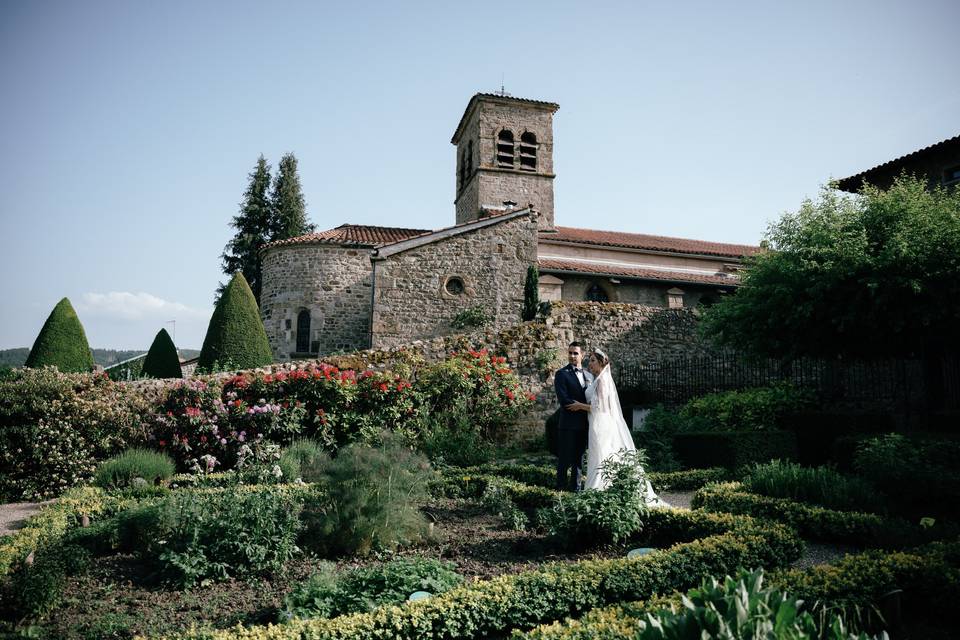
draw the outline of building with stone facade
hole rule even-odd
[[[711,303],[735,289],[744,257],[758,252],[760,247],[560,226],[554,221],[553,120],[558,104],[482,92],[471,98],[450,141],[457,147],[455,225],[434,230],[344,224],[333,229],[272,243],[264,247],[261,315],[277,361],[368,348],[387,348],[454,332],[451,322],[465,310],[480,308],[494,329],[519,321],[527,266],[538,265],[541,300],[617,302],[676,309]]]

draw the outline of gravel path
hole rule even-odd
[[[0,505],[0,536],[11,534],[22,527],[25,520],[39,512],[42,506],[54,502],[51,500],[46,502],[34,503],[13,503]]]

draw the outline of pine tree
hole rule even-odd
[[[534,265],[530,265],[527,271],[524,292],[524,302],[522,312],[522,320],[527,321],[533,320],[536,317],[539,305],[539,294],[538,287],[539,279],[538,268]]]
[[[268,365],[273,361],[272,353],[254,296],[242,273],[238,271],[224,290],[211,318],[198,361],[198,370],[211,371],[217,368],[245,369]]]
[[[293,153],[287,153],[282,158],[278,166],[278,172],[274,181],[270,199],[271,213],[270,241],[281,240],[306,234],[314,231],[315,227],[307,222],[305,202],[297,169],[297,160]]]
[[[254,169],[248,176],[249,182],[238,215],[233,218],[231,225],[237,232],[226,246],[221,258],[223,273],[230,276],[239,271],[243,274],[253,293],[255,299],[259,304],[262,270],[260,249],[270,240],[272,209],[268,196],[270,181],[270,167],[261,154]],[[221,283],[217,289],[217,298],[221,297],[227,285]]]
[[[142,374],[147,377],[156,378],[183,378],[182,370],[176,348],[166,329],[161,329],[156,336],[144,360],[142,368]]]
[[[45,366],[56,366],[61,372],[88,372],[94,367],[94,360],[82,325],[69,300],[65,296],[54,308],[48,317],[36,339],[24,365],[31,368],[39,368]]]

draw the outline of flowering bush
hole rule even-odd
[[[102,374],[63,374],[52,368],[16,370],[0,381],[0,498],[5,500],[38,499],[52,496],[89,478],[93,473],[97,460],[106,458],[130,446],[144,441],[146,432],[142,419],[151,409],[148,399],[122,383],[114,383]]]
[[[62,374],[52,370],[18,370],[0,381],[0,496],[15,499],[51,496],[90,477],[97,461],[141,443],[171,455],[180,470],[206,474],[235,468],[245,446],[255,458],[267,443],[283,445],[307,436],[331,452],[353,443],[376,445],[383,430],[398,434],[406,444],[422,447],[434,457],[454,458],[465,451],[482,456],[492,442],[528,408],[531,401],[504,360],[483,350],[458,353],[434,365],[385,371],[343,369],[324,363],[269,373],[246,372],[230,377],[210,377],[157,385],[128,385],[91,374]]]

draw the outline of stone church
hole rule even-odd
[[[261,315],[277,361],[366,348],[387,348],[454,332],[450,322],[463,310],[481,306],[494,329],[519,322],[528,265],[539,266],[540,300],[607,301],[670,308],[709,304],[736,288],[743,257],[759,251],[759,247],[556,225],[554,217],[553,120],[558,104],[497,94],[478,93],[471,98],[450,141],[456,148],[455,225],[435,230],[344,224],[333,229],[272,243],[264,247]]]

